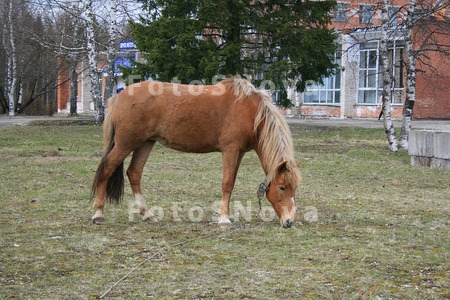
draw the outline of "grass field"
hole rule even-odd
[[[94,299],[102,296],[106,299],[420,299],[445,299],[450,297],[449,239],[450,193],[450,172],[410,166],[407,152],[391,153],[387,149],[384,133],[379,129],[292,127],[298,159],[304,160],[301,169],[303,180],[298,190],[297,202],[302,222],[291,229],[282,229],[276,219],[270,217],[270,204],[265,200],[263,209],[264,215],[260,217],[256,191],[264,176],[255,153],[248,153],[242,163],[234,194],[236,222],[232,230],[220,230],[215,223],[217,205],[221,195],[221,159],[218,153],[199,155],[180,153],[158,146],[154,149],[146,168],[143,185],[147,199],[161,220],[155,224],[144,223],[138,217],[130,218],[126,201],[120,206],[106,206],[107,224],[98,227],[91,223],[90,187],[101,149],[101,128],[88,123],[79,125],[76,121],[60,121],[1,129],[0,137],[0,299]],[[127,184],[125,201],[133,199]]]

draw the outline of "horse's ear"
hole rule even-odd
[[[301,160],[296,163],[297,168],[301,168],[300,167],[303,161]]]
[[[287,161],[284,161],[278,165],[276,171],[277,169],[277,174],[281,174],[285,172],[287,169]]]

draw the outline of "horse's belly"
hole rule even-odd
[[[216,130],[198,127],[196,129],[180,124],[177,126],[171,126],[170,130],[164,130],[159,133],[156,139],[162,144],[167,147],[176,150],[186,152],[204,153],[209,152],[220,151],[219,138],[218,133]]]
[[[160,143],[167,147],[175,150],[184,152],[201,153],[205,153],[217,151],[221,151],[216,144],[202,140],[201,138],[193,139],[178,138],[168,137],[161,137],[156,138]]]

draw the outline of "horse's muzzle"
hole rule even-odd
[[[282,224],[283,228],[291,228],[293,226],[294,222],[293,223],[290,219],[286,219],[284,223]]]

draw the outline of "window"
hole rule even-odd
[[[327,77],[322,78],[323,84],[315,83],[307,84],[307,89],[304,95],[304,104],[340,104],[341,86],[341,70],[337,70],[335,75]],[[340,51],[335,54],[335,62],[339,67],[341,64],[341,55]]]
[[[348,18],[347,19],[348,4],[346,3],[337,3],[334,7],[334,21],[337,22],[347,22]]]
[[[367,43],[361,47],[360,53],[359,74],[358,97],[358,104],[377,104],[381,95],[382,83],[381,65],[379,56],[378,43]],[[393,80],[392,85],[392,90],[393,94],[392,99],[392,103],[401,103],[402,99],[404,75],[403,66],[404,47],[402,42],[390,42],[389,57],[389,65],[392,71]]]
[[[372,5],[360,5],[360,23],[363,24],[372,24],[373,22],[374,6]]]
[[[364,45],[360,51],[359,76],[359,84],[358,99],[358,103],[363,104],[377,104],[379,82],[381,83],[382,81],[379,75],[378,43],[370,43],[370,44]]]

